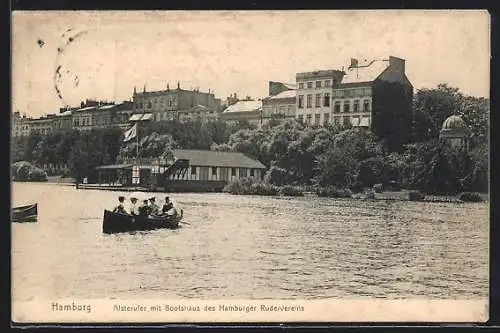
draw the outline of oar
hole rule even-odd
[[[186,225],[191,225],[191,224],[187,222],[179,221],[179,223],[188,224]]]

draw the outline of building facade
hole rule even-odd
[[[51,133],[52,133],[52,123],[53,117],[49,117],[45,116],[44,117],[29,119],[30,125],[30,133],[37,133],[43,135],[47,135]]]
[[[325,124],[329,124],[331,120],[332,100],[333,87],[337,87],[340,83],[343,75],[342,71],[334,70],[317,70],[319,71],[305,72],[296,74],[296,84],[297,88],[296,99],[296,116],[299,121],[309,124],[313,124],[319,126]]]
[[[348,126],[356,126],[369,128],[380,137],[397,142],[404,142],[408,140],[407,136],[411,131],[413,88],[405,73],[405,60],[390,55],[387,59],[379,59],[360,63],[357,59],[351,59],[351,64],[346,71],[329,70],[301,73],[296,74],[297,84],[297,119],[309,124],[320,125],[334,124]]]
[[[199,108],[196,112],[211,113],[219,111],[221,104],[220,99],[216,99],[214,94],[209,92],[207,93],[196,90],[185,90],[180,88],[180,84],[178,84],[177,89],[171,89],[167,86],[167,90],[147,92],[145,86],[143,92],[138,93],[134,87],[133,99],[134,107],[134,112],[145,112],[152,113],[155,121],[162,121],[179,119],[179,113],[182,113],[183,119],[190,118],[192,108],[202,106],[203,109]]]
[[[65,112],[57,114],[56,113],[54,117],[52,117],[52,132],[68,131],[72,129],[71,116],[71,111],[65,111]]]
[[[27,118],[26,115],[21,116],[19,112],[14,112],[12,116],[12,124],[11,135],[14,137],[28,136],[30,133],[31,129],[30,118]]]
[[[220,116],[220,118],[228,122],[235,123],[241,121],[246,121],[250,124],[257,126],[260,126],[262,123],[262,109],[263,101],[248,100],[243,101],[239,101],[231,105],[224,110]]]
[[[296,86],[279,82],[271,81],[269,83],[269,96],[262,100],[262,124],[268,123],[272,120],[279,121],[296,118],[296,92],[295,87]]]

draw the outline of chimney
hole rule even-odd
[[[393,69],[401,72],[402,73],[406,72],[405,71],[405,60],[403,59],[392,56],[389,56],[389,66],[393,68]]]

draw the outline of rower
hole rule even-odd
[[[131,196],[130,199],[131,203],[129,211],[131,215],[139,215],[139,212],[137,204],[137,198],[135,196]]]
[[[126,210],[124,206],[125,197],[123,196],[119,196],[118,200],[119,202],[115,208],[113,210],[114,213],[127,214]]]
[[[138,208],[139,212],[139,215],[144,216],[148,216],[149,214],[149,208],[148,201],[146,198],[144,201],[143,199],[143,204]]]
[[[150,203],[149,206],[149,214],[154,215],[158,215],[159,213],[159,209],[158,205],[156,205],[155,201],[155,197],[150,197],[152,198],[149,198]]]
[[[165,198],[165,202],[162,208],[162,214],[167,214],[167,212],[171,210],[173,208],[173,204],[170,200],[168,196],[166,197]]]

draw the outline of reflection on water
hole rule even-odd
[[[12,225],[13,298],[17,300],[69,297],[86,298],[198,298],[224,299],[229,298],[312,298],[335,297],[350,298],[369,297],[392,298],[482,298],[488,296],[489,227],[487,203],[467,204],[372,201],[307,197],[297,199],[236,196],[221,194],[172,194],[178,205],[184,209],[186,226],[178,230],[160,230],[127,234],[105,235],[101,233],[103,209],[113,207],[119,192],[77,190],[70,186],[43,184],[14,183],[14,202],[39,202],[39,223]]]

